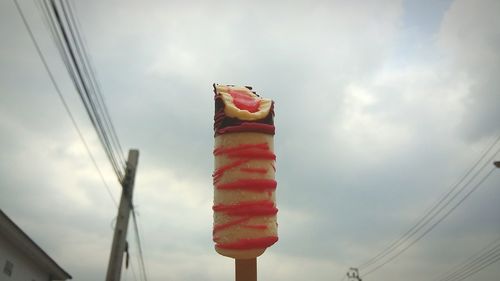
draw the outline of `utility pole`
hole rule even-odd
[[[112,245],[106,277],[106,281],[119,281],[121,276],[121,272],[123,261],[123,255],[126,249],[126,237],[130,212],[133,207],[132,203],[132,199],[135,177],[138,161],[139,151],[135,149],[128,150],[129,151],[125,174],[122,184],[122,191],[114,233]]]
[[[362,281],[362,280],[359,275],[359,271],[358,268],[355,268],[351,267],[347,273],[348,280],[350,281],[354,280],[358,281]]]

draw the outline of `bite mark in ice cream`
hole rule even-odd
[[[238,87],[222,85],[214,85],[215,98],[214,132],[216,136],[221,134],[239,132],[260,132],[274,135],[275,130],[274,123],[274,101],[262,98],[246,87]]]
[[[233,104],[239,109],[242,110],[246,110],[251,113],[254,113],[259,111],[260,104],[260,100],[256,98],[252,95],[250,94],[246,91],[236,90],[231,90],[231,89],[227,92],[231,95]]]

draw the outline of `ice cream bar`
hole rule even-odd
[[[215,169],[213,174],[214,196],[213,210],[214,214],[213,237],[216,250],[219,254],[237,259],[251,259],[260,256],[266,249],[277,241],[277,211],[275,200],[275,192],[277,185],[275,178],[275,163],[276,159],[273,140],[275,132],[274,121],[274,104],[272,100],[262,98],[252,91],[252,87],[242,87],[214,84],[215,102],[214,128],[215,136],[214,156],[215,160]]]

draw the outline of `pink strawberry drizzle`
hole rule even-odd
[[[271,152],[268,143],[260,143],[258,144],[244,144],[234,147],[219,147],[214,150],[214,155],[220,157],[225,156],[229,159],[234,159],[234,161],[215,170],[213,174],[215,188],[222,190],[244,190],[253,192],[266,193],[270,198],[277,185],[276,181],[272,179],[239,179],[232,182],[220,183],[225,172],[238,167],[242,172],[262,175],[267,173],[268,169],[262,168],[240,167],[242,165],[249,163],[253,160],[266,160],[271,161],[270,166],[274,169],[273,162],[276,158],[275,154]],[[270,246],[278,240],[278,236],[274,236],[246,239],[242,239],[229,243],[222,243],[216,234],[220,231],[233,227],[241,227],[260,231],[264,231],[269,227],[265,224],[248,224],[253,217],[265,216],[269,217],[277,215],[278,210],[272,200],[261,200],[259,201],[253,201],[239,202],[235,204],[217,204],[213,206],[214,212],[220,212],[235,218],[227,222],[214,225],[213,231],[216,247],[223,249],[252,249],[265,248]]]

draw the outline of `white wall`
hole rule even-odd
[[[20,252],[16,249],[0,234],[0,281],[49,281],[49,274],[45,272],[38,266],[27,256]],[[4,267],[7,260],[8,260],[14,264],[12,274],[10,277],[3,272]]]

